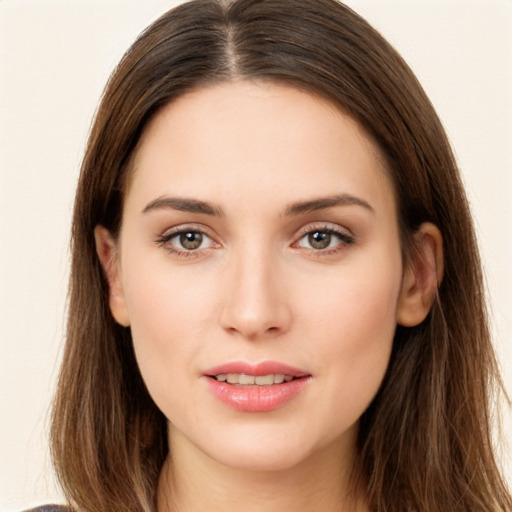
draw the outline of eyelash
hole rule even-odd
[[[309,226],[302,231],[298,240],[292,246],[298,246],[301,241],[307,237],[317,233],[325,234],[336,237],[339,242],[333,247],[329,247],[321,249],[302,247],[315,256],[333,255],[347,248],[347,246],[353,245],[356,241],[355,237],[344,230],[334,228],[331,226],[320,225],[316,226]]]
[[[310,247],[302,247],[305,250],[317,256],[328,255],[335,254],[343,250],[348,246],[353,245],[356,241],[354,236],[344,231],[325,225],[319,226],[309,226],[301,231],[300,235],[297,241],[292,244],[293,247],[301,247],[299,243],[306,237],[310,236],[317,233],[322,233],[337,238],[338,242],[334,247],[330,247],[318,249]],[[184,248],[181,250],[174,247],[170,242],[180,236],[191,233],[198,234],[209,239],[212,245],[219,245],[201,228],[193,226],[189,227],[185,226],[159,236],[155,242],[158,245],[163,247],[171,254],[180,258],[193,258],[199,256],[199,251],[204,250],[200,248],[188,250]]]
[[[209,239],[213,245],[215,243],[212,238],[206,233],[204,229],[194,226],[186,226],[184,227],[180,227],[170,232],[163,234],[155,241],[157,245],[164,247],[171,255],[181,258],[191,258],[198,257],[199,255],[200,248],[196,249],[188,250],[184,248],[181,250],[174,247],[171,243],[172,240],[184,235],[192,233],[194,234],[198,234]]]

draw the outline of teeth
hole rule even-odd
[[[285,376],[281,374],[275,374],[274,377],[274,384],[280,384],[285,381]]]
[[[271,373],[271,375],[263,376],[257,376],[255,379],[255,383],[258,385],[270,385],[274,384],[274,377]]]
[[[220,382],[226,382],[230,384],[249,385],[255,385],[266,386],[276,384],[280,384],[284,382],[289,382],[294,379],[292,376],[280,374],[271,374],[263,376],[258,376],[243,374],[230,373],[228,374],[220,374],[213,377]]]
[[[261,383],[256,381],[261,378],[250,375],[242,374],[239,377],[238,384],[245,385],[251,385],[255,383],[255,381],[259,384]]]

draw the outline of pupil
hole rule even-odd
[[[331,234],[324,232],[315,232],[308,235],[309,242],[312,247],[316,249],[323,249],[327,248],[330,244],[331,240]]]
[[[188,232],[180,234],[180,242],[183,247],[190,250],[197,249],[201,245],[202,241],[202,234],[194,232]]]

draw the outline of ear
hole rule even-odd
[[[130,324],[125,298],[121,282],[121,274],[117,248],[117,244],[108,230],[102,226],[97,225],[94,232],[97,254],[104,271],[109,287],[109,305],[113,318],[122,326],[128,327]]]
[[[421,225],[414,235],[414,254],[404,270],[402,285],[397,307],[397,323],[406,327],[412,327],[421,323],[429,313],[438,287],[442,280],[444,264],[443,253],[443,243],[442,236],[438,228],[434,224],[427,222]]]

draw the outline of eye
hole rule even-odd
[[[187,232],[183,232],[176,235],[170,239],[174,244],[178,244],[183,248],[187,250],[193,250],[201,248],[204,242],[207,237],[199,232],[189,231]]]
[[[301,237],[297,243],[298,247],[309,249],[316,251],[322,251],[331,252],[330,250],[340,249],[345,245],[349,245],[354,243],[354,238],[347,233],[330,228],[325,227],[325,228],[309,230]]]
[[[164,246],[171,253],[178,255],[186,256],[191,255],[200,250],[209,248],[214,246],[215,244],[211,237],[202,231],[195,229],[185,228],[183,229],[177,229],[163,235],[156,241],[158,245]]]
[[[317,231],[306,235],[309,246],[315,249],[325,249],[331,246],[332,242],[337,240],[333,237],[332,233],[326,232]]]

